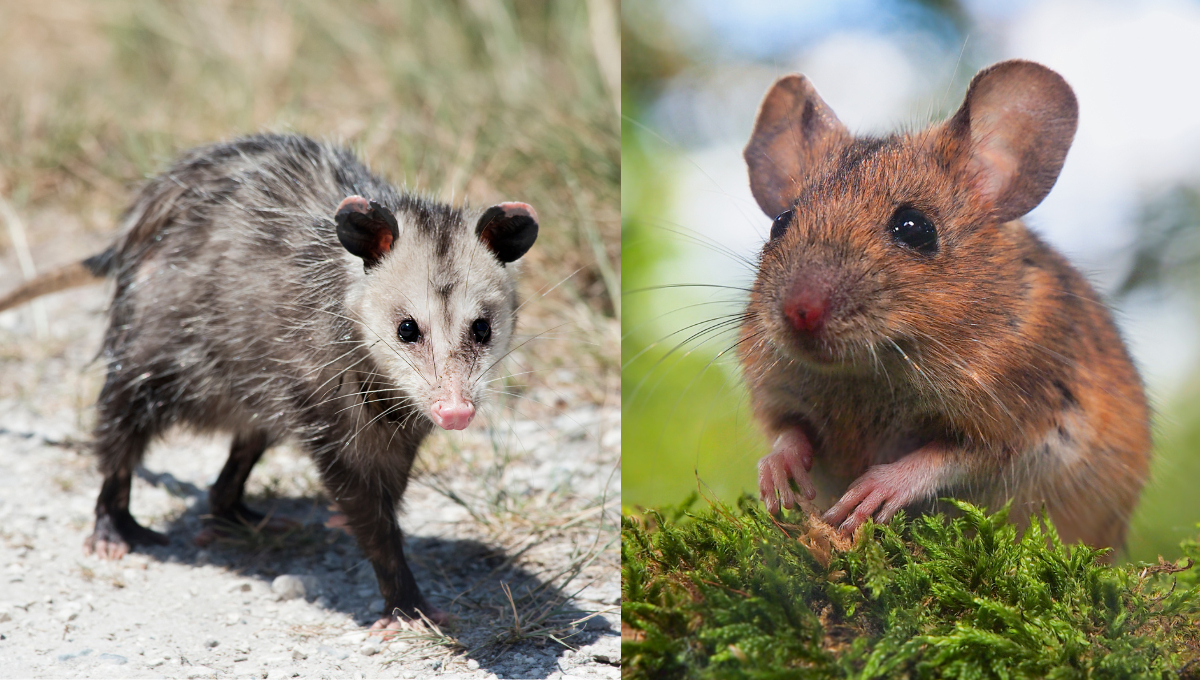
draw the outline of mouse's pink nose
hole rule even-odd
[[[806,333],[816,333],[821,329],[826,319],[829,306],[829,294],[826,287],[812,282],[802,282],[794,286],[783,307],[784,314],[793,327],[798,331]]]
[[[461,430],[466,428],[472,420],[475,413],[475,406],[469,401],[448,402],[441,400],[434,403],[431,408],[431,417],[438,426],[447,430]]]

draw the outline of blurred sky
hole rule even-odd
[[[720,249],[754,260],[771,224],[751,198],[741,150],[748,137],[758,103],[773,79],[788,72],[804,72],[847,127],[858,133],[881,133],[937,121],[957,108],[970,78],[981,67],[1006,58],[1032,58],[1060,72],[1074,89],[1080,104],[1079,129],[1056,187],[1025,221],[1075,262],[1103,292],[1111,294],[1130,270],[1138,215],[1143,205],[1179,185],[1200,185],[1200,4],[1175,0],[1120,2],[967,0],[940,13],[918,3],[887,0],[726,2],[722,0],[673,0],[665,14],[701,63],[672,77],[641,121],[677,159],[668,166],[674,188],[671,208],[662,225],[716,243],[720,248],[697,247],[683,237],[674,257],[662,259],[653,278],[660,284],[686,282],[749,284],[754,272]],[[1192,375],[1199,349],[1194,297],[1167,289],[1118,299],[1116,313],[1156,403],[1162,403]],[[711,307],[661,318],[660,336],[711,316]],[[636,7],[626,30],[653,29],[636,20]]]

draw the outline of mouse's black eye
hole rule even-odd
[[[475,341],[480,344],[485,343],[491,338],[491,327],[489,323],[486,319],[481,318],[474,321],[471,328]]]
[[[895,240],[925,255],[934,255],[938,250],[938,244],[937,231],[933,224],[923,213],[913,208],[901,208],[893,216],[889,225],[889,231]]]
[[[416,322],[412,319],[405,319],[400,324],[398,328],[398,337],[404,342],[408,343],[417,342],[420,338],[420,331]]]
[[[794,210],[787,210],[775,217],[770,232],[770,240],[775,240],[781,237],[786,231],[791,222],[794,215]]]

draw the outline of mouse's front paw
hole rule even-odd
[[[922,474],[923,469],[917,457],[912,456],[894,463],[874,466],[856,480],[836,504],[825,513],[822,520],[837,527],[842,534],[850,535],[870,517],[880,524],[892,518],[898,510],[932,494],[936,487],[930,475]]]
[[[791,482],[795,483],[804,497],[809,500],[815,498],[816,491],[808,472],[812,466],[812,450],[806,436],[797,428],[781,434],[775,443],[772,452],[761,459],[758,464],[760,498],[770,513],[774,514],[780,511],[780,506],[790,509],[801,506],[802,499],[793,488]]]

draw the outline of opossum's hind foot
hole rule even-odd
[[[330,509],[336,511],[325,521],[324,526],[328,529],[341,531],[348,535],[353,535],[349,525],[349,519],[345,514],[337,510],[336,504],[331,504]]]
[[[399,608],[394,610],[395,614],[382,617],[370,626],[370,635],[379,635],[386,638],[403,631],[428,631],[431,627],[440,628],[450,623],[453,618],[450,614],[431,605],[425,604],[412,615],[404,615]]]
[[[98,514],[93,532],[84,542],[84,554],[93,554],[102,559],[111,560],[119,560],[136,545],[168,545],[169,539],[163,534],[143,527],[127,512]]]
[[[205,547],[218,539],[227,538],[234,538],[247,532],[269,534],[283,534],[302,527],[302,523],[288,518],[258,512],[239,502],[230,509],[212,515],[207,519],[205,528],[198,533],[193,540],[198,547]]]

